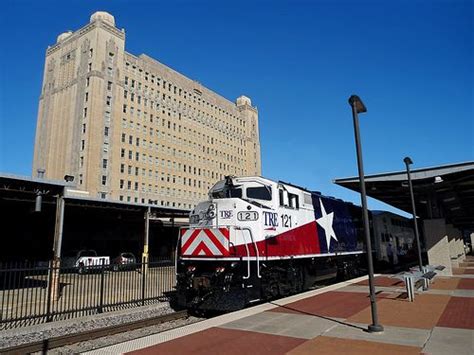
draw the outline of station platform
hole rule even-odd
[[[322,288],[210,319],[195,324],[92,351],[87,354],[111,354],[124,353],[137,355],[154,354],[292,354],[363,354],[367,353],[380,354],[474,354],[474,256],[469,257],[454,270],[452,277],[436,276],[431,283],[429,290],[416,293],[414,302],[409,302],[406,298],[404,283],[390,275],[377,275],[376,280],[377,302],[380,323],[384,326],[384,332],[375,334],[366,332],[367,325],[371,323],[370,301],[368,295],[367,277],[360,278]]]

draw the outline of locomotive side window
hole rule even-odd
[[[289,193],[288,195],[289,205],[290,208],[298,209],[299,207],[299,199],[298,195]]]
[[[229,196],[227,197],[241,198],[242,196],[242,189],[238,188],[234,188],[229,190]]]
[[[267,186],[263,186],[259,187],[248,187],[246,191],[247,193],[247,198],[251,198],[255,199],[271,201],[272,200],[272,196],[271,187]]]
[[[284,189],[279,189],[279,202],[280,206],[284,207],[288,207],[289,205],[289,196],[288,192]]]
[[[299,209],[299,196],[295,194],[289,193],[288,191],[281,189],[279,189],[279,202],[280,206],[287,207],[285,208]]]

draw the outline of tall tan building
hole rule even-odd
[[[248,97],[241,96],[233,103],[201,85],[146,55],[136,56],[125,51],[125,32],[116,28],[114,17],[106,12],[96,12],[91,16],[89,24],[74,32],[67,32],[58,36],[56,44],[47,48],[42,90],[40,99],[35,144],[33,175],[54,179],[63,179],[64,175],[74,175],[78,189],[89,192],[90,197],[96,197],[142,203],[154,203],[164,206],[189,208],[205,197],[210,186],[226,175],[261,175],[261,170],[258,113]]]

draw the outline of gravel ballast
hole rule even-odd
[[[35,325],[19,328],[4,330],[0,331],[0,350],[6,348],[45,340],[61,336],[65,334],[72,334],[108,327],[159,316],[174,313],[174,311],[167,302],[135,308],[131,308],[113,312],[91,315],[83,317]]]

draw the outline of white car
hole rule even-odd
[[[74,266],[79,274],[85,273],[86,272],[95,270],[99,270],[103,267],[108,268],[110,264],[110,256],[98,256],[96,250],[82,250],[77,253],[76,260]]]

